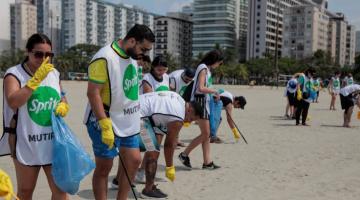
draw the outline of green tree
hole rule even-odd
[[[5,71],[8,68],[16,65],[22,62],[25,58],[25,53],[23,50],[17,49],[13,49],[15,50],[6,50],[1,53],[0,58],[0,67],[1,71]]]

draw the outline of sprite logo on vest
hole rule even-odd
[[[340,81],[337,79],[336,78],[333,82],[333,86],[334,88],[338,88],[340,85]]]
[[[51,124],[51,112],[55,109],[57,105],[60,101],[60,97],[57,91],[54,89],[50,87],[46,86],[42,86],[42,87],[37,88],[32,94],[28,101],[27,100],[27,105],[28,113],[33,122],[41,126],[50,126]]]
[[[157,92],[164,91],[169,91],[170,90],[169,87],[163,85],[157,88],[156,89],[155,91]]]
[[[188,86],[183,86],[179,91],[180,96],[182,96],[184,93],[187,87]]]
[[[128,65],[125,71],[123,81],[123,90],[125,95],[128,99],[133,100],[133,101],[138,100],[139,90],[138,73],[136,68],[133,64],[129,64],[131,65]]]
[[[208,81],[208,87],[212,87],[213,83],[213,79],[212,76],[209,76]]]

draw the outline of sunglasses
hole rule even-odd
[[[54,57],[54,53],[50,52],[33,51],[32,51],[31,53],[33,53],[34,57],[38,59],[40,59],[48,57],[52,58]]]

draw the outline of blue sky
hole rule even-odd
[[[178,11],[184,5],[188,5],[194,0],[107,0],[113,2],[120,2],[132,5],[136,5],[154,13],[159,14],[164,14],[169,11]],[[336,12],[341,12],[345,13],[348,19],[352,24],[356,25],[358,30],[360,30],[360,0],[329,0],[329,10]]]

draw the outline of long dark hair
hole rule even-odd
[[[222,52],[219,50],[213,50],[209,52],[208,52],[200,62],[199,65],[202,64],[204,64],[208,66],[215,64],[216,62],[223,61],[224,59]]]
[[[27,52],[31,52],[36,44],[46,44],[50,45],[51,48],[52,46],[52,44],[50,40],[45,34],[40,33],[36,33],[29,37],[29,38],[27,42],[26,47]],[[27,56],[24,61],[24,62],[28,61],[28,56]]]

